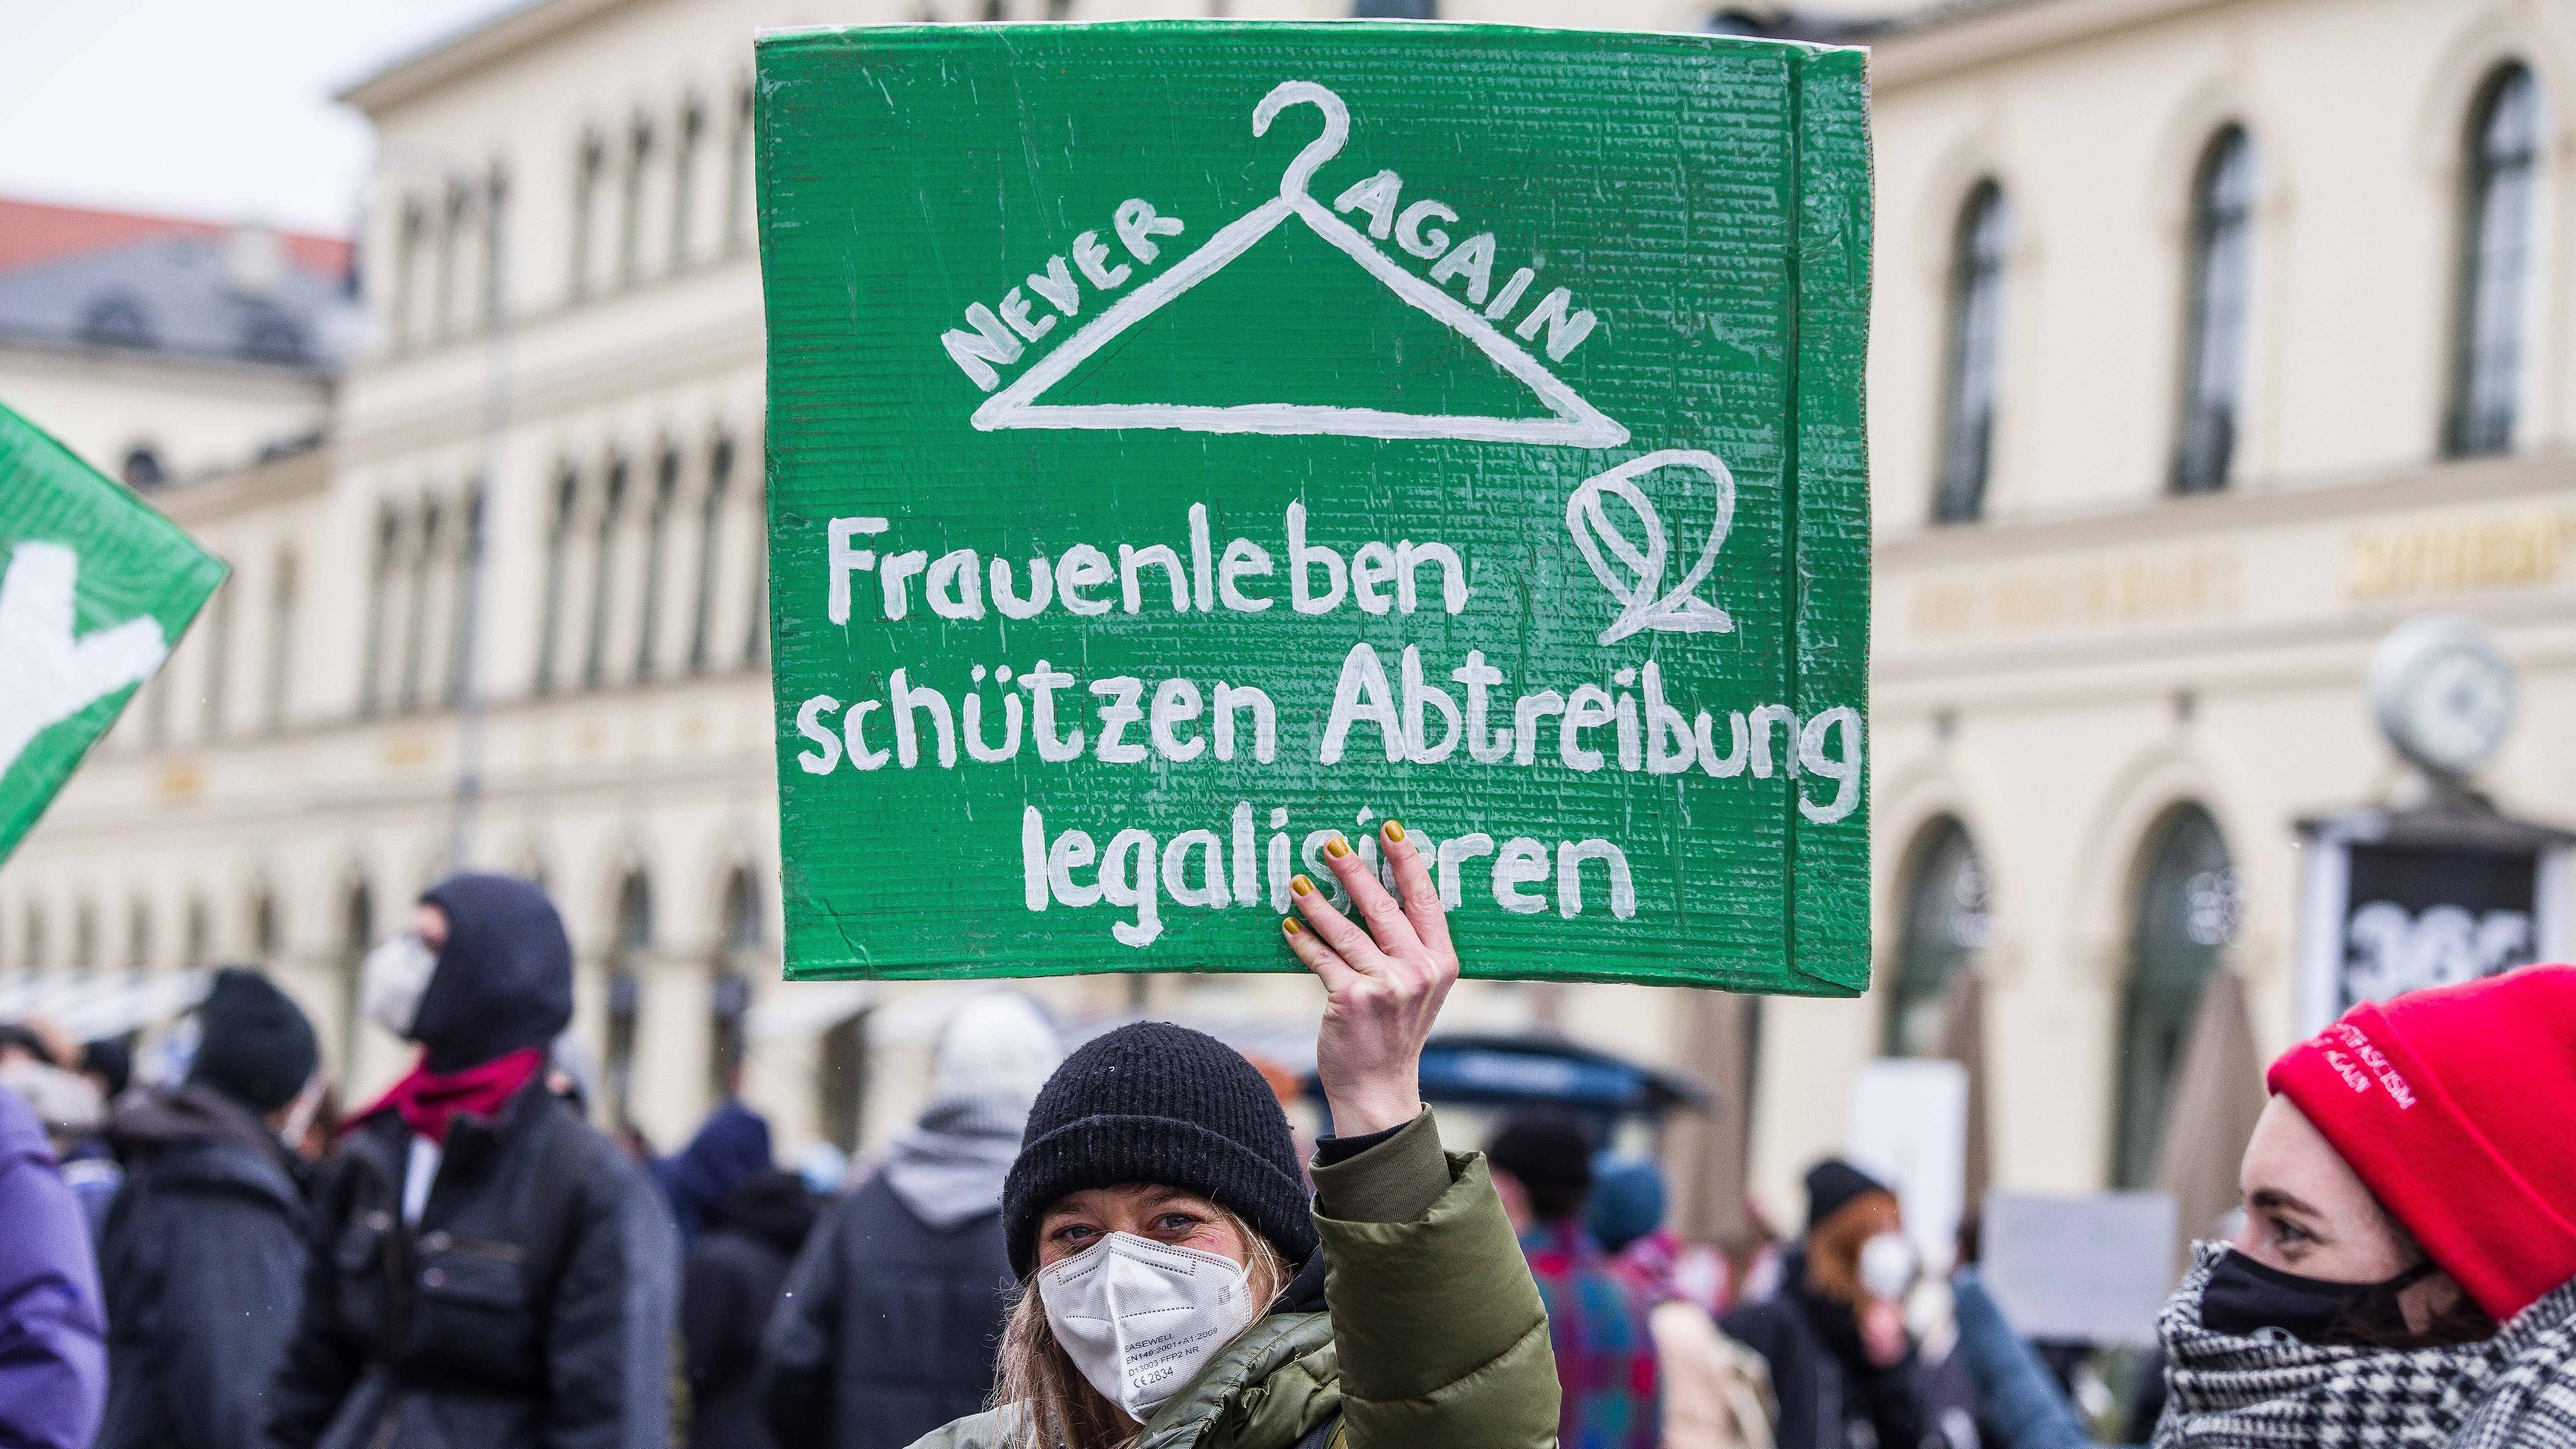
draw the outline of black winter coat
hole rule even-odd
[[[449,1129],[442,1162],[416,1229],[401,1222],[401,1191],[411,1133],[391,1112],[363,1121],[329,1162],[314,1195],[315,1249],[301,1321],[277,1385],[270,1440],[282,1449],[666,1449],[671,1438],[678,1247],[666,1204],[646,1175],[539,1083],[530,1083],[489,1123],[462,1117]]]
[[[816,1221],[819,1205],[798,1175],[772,1170],[748,1178],[711,1213],[688,1255],[681,1314],[692,1409],[689,1433],[690,1449],[769,1449],[774,1444],[759,1410],[755,1377],[763,1330],[777,1304],[795,1257]]]
[[[1793,1254],[1783,1265],[1784,1283],[1777,1297],[1734,1309],[1720,1321],[1720,1330],[1765,1358],[1778,1407],[1775,1437],[1778,1449],[1913,1449],[1942,1443],[1926,1408],[1922,1362],[1911,1349],[1897,1364],[1881,1368],[1866,1363],[1850,1308],[1821,1299],[1804,1287],[1804,1255]]]
[[[261,1440],[273,1378],[295,1325],[308,1262],[307,1213],[288,1152],[249,1110],[203,1085],[175,1092],[151,1091],[129,1100],[111,1123],[110,1134],[127,1167],[97,1244],[109,1319],[109,1391],[96,1449],[253,1449]]]
[[[879,1174],[832,1206],[806,1243],[766,1335],[760,1382],[763,1407],[778,1443],[815,1449],[902,1449],[936,1428],[981,1409],[992,1385],[999,1331],[1016,1283],[1010,1269],[998,1210],[943,1233],[916,1218]]]

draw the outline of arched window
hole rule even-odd
[[[393,349],[398,352],[408,347],[414,339],[416,302],[420,256],[426,239],[427,219],[423,205],[414,197],[403,202],[398,222],[390,304],[390,332]]]
[[[562,646],[564,599],[568,558],[579,497],[579,482],[577,472],[567,463],[560,472],[547,535],[539,639],[534,685],[537,693],[549,692],[556,683]]]
[[[728,154],[723,235],[727,252],[739,251],[750,238],[754,152],[753,95],[748,80],[736,89]]]
[[[298,585],[298,561],[292,549],[280,549],[272,573],[262,710],[266,726],[272,730],[283,727],[287,708]]]
[[[652,122],[640,114],[632,122],[629,133],[627,162],[623,178],[617,278],[621,284],[632,285],[641,273],[644,196],[654,145]]]
[[[367,612],[361,669],[360,714],[373,714],[380,704],[390,598],[402,542],[401,521],[395,510],[389,504],[380,511],[374,549],[374,560],[367,584]]]
[[[763,921],[758,887],[749,869],[736,869],[728,879],[721,904],[719,950],[711,982],[710,1009],[711,1046],[709,1062],[711,1096],[721,1100],[739,1094],[739,1072],[747,1056],[746,1020],[751,1002],[752,973],[762,967]]]
[[[662,579],[670,521],[676,504],[681,461],[676,446],[665,445],[658,458],[652,499],[648,506],[644,559],[638,590],[639,621],[635,677],[641,681],[653,677],[659,645],[659,625],[662,608]]]
[[[685,267],[692,253],[692,215],[705,121],[704,106],[693,95],[683,102],[677,127],[674,151],[670,268],[675,271]]]
[[[2181,494],[2223,489],[2230,477],[2242,410],[2246,321],[2250,303],[2256,169],[2253,145],[2243,127],[2231,125],[2219,132],[2204,152],[2194,183],[2180,427],[2172,483]]]
[[[197,900],[190,903],[186,911],[182,966],[192,970],[202,968],[208,964],[213,952],[211,912],[205,901]]]
[[[592,576],[593,591],[589,632],[582,675],[584,685],[597,686],[605,677],[617,540],[627,488],[627,462],[618,456],[608,463],[597,523]]]
[[[746,665],[757,667],[767,659],[769,646],[769,587],[765,489],[755,465],[750,485],[750,600],[747,635],[742,657]]]
[[[376,925],[371,888],[361,879],[351,884],[342,902],[338,964],[341,989],[339,1047],[340,1070],[344,1080],[352,1070],[361,1022],[359,981],[364,959],[375,942]]]
[[[714,606],[727,499],[734,463],[734,445],[731,437],[719,435],[712,445],[701,508],[699,546],[688,665],[692,673],[704,672],[710,662]]]
[[[139,491],[160,487],[168,482],[168,470],[158,449],[151,442],[139,441],[129,447],[120,464],[119,477],[130,487]]]
[[[229,576],[219,586],[208,607],[205,622],[205,672],[200,697],[200,732],[207,739],[218,739],[225,733],[230,696],[229,685],[232,668],[233,599],[236,591]]]
[[[653,942],[653,917],[649,881],[640,869],[627,873],[617,894],[613,939],[614,945],[607,990],[604,1088],[611,1122],[621,1125],[630,1124],[634,1061],[637,1044],[644,970]]]
[[[144,898],[138,897],[130,903],[128,917],[126,969],[139,974],[150,966],[153,948],[152,918],[149,904]]]
[[[2177,1069],[2204,990],[2220,966],[2239,919],[2239,890],[2233,861],[2213,820],[2200,807],[2185,805],[2168,814],[2149,835],[2131,938],[2129,973],[2119,1030],[2114,1155],[2115,1185],[2131,1188],[2147,1186],[2152,1177]]]
[[[1915,851],[1915,863],[1906,885],[1898,972],[1888,1000],[1883,1051],[1894,1056],[1922,1056],[1933,1051],[1941,1033],[1943,992],[1953,975],[1970,965],[1988,940],[1991,932],[1987,877],[1970,837],[1957,821],[1945,818],[1928,828]]]
[[[1940,470],[1934,506],[1935,522],[1971,521],[1981,516],[1990,467],[1993,423],[1999,389],[2006,262],[2010,243],[2010,211],[2000,185],[1991,180],[1978,184],[1963,207],[1955,236],[1943,405]]]
[[[817,1117],[820,1134],[846,1153],[855,1151],[864,1121],[870,1074],[869,1010],[864,1009],[828,1028],[821,1037],[815,1082]]]
[[[596,215],[605,168],[606,149],[604,140],[594,131],[582,136],[577,153],[568,293],[577,302],[589,292],[597,232]]]
[[[2461,258],[2454,322],[2452,396],[2445,442],[2451,455],[2501,453],[2512,445],[2522,381],[2524,319],[2541,125],[2541,97],[2530,71],[2517,63],[2498,70],[2484,85],[2467,136]]]
[[[509,197],[509,183],[505,168],[496,160],[486,181],[483,223],[484,241],[483,286],[477,312],[486,328],[498,328],[506,309],[506,274],[504,268],[507,241],[506,210]]]
[[[72,937],[69,965],[74,972],[87,975],[97,967],[97,932],[96,913],[91,903],[85,900],[77,903],[74,909]]]
[[[263,886],[254,893],[248,914],[251,953],[255,961],[263,966],[274,965],[279,945],[276,901],[273,893]]]
[[[411,577],[407,595],[398,678],[397,709],[403,712],[415,711],[422,703],[434,569],[444,545],[446,513],[434,498],[423,502],[417,531],[407,556]]]
[[[484,537],[486,494],[481,479],[468,483],[459,511],[452,552],[449,609],[445,656],[441,664],[440,701],[453,706],[462,699],[469,683],[468,672],[474,668],[477,592]]]
[[[453,334],[457,319],[458,285],[462,252],[467,245],[473,198],[463,179],[451,179],[446,189],[437,245],[432,305],[434,309],[430,333],[438,340],[445,340]]]

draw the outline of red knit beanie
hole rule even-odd
[[[2270,1068],[2267,1085],[2300,1108],[2391,1213],[2488,1314],[2504,1322],[2576,1275],[2576,965],[2534,965],[2475,982],[2408,993],[2383,1003],[2359,1005],[2318,1036],[2290,1050]]]

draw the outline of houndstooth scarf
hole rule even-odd
[[[2154,1449],[2374,1449],[2384,1446],[2420,1446],[2424,1449],[2576,1449],[2576,1281],[2562,1286],[2512,1319],[2494,1337],[2478,1343],[2405,1351],[2309,1345],[2280,1335],[2240,1336],[2215,1333],[2200,1326],[2201,1296],[2222,1246],[2199,1244],[2194,1267],[2169,1301],[2158,1324],[2167,1357],[2168,1407],[2153,1439]]]

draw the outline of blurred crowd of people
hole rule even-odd
[[[970,996],[939,1034],[927,1107],[879,1158],[853,1174],[831,1153],[793,1169],[777,1162],[766,1121],[728,1100],[670,1157],[590,1125],[588,1064],[570,1041],[572,955],[553,905],[528,881],[468,873],[440,883],[364,967],[360,1009],[421,1049],[417,1065],[374,1102],[344,1111],[326,1084],[313,1025],[257,970],[223,969],[170,1050],[139,1068],[126,1043],[69,1043],[36,1022],[0,1027],[0,1444],[67,1449],[349,1449],[537,1446],[901,1449],[993,1401],[998,1340],[1030,1274],[1014,1262],[1004,1198],[1032,1111],[1065,1053],[1048,1018],[1016,992]],[[2247,1219],[2229,1246],[2207,1245],[2167,1311],[2151,1391],[2124,1425],[2077,1412],[2064,1374],[2017,1335],[1973,1269],[1928,1276],[1890,1185],[1839,1159],[1812,1168],[1797,1234],[1724,1252],[1675,1237],[1656,1165],[1605,1151],[1594,1123],[1550,1108],[1508,1114],[1485,1141],[1484,1161],[1545,1309],[1563,1449],[2077,1449],[2102,1431],[2164,1445],[2376,1443],[2350,1424],[2414,1425],[2407,1443],[2576,1445],[2576,1187],[2558,1108],[2576,1104],[2576,968],[2546,967],[2361,1009],[2272,1068],[2273,1099],[2246,1157]],[[1349,1143],[1315,1154],[1317,1181]]]

